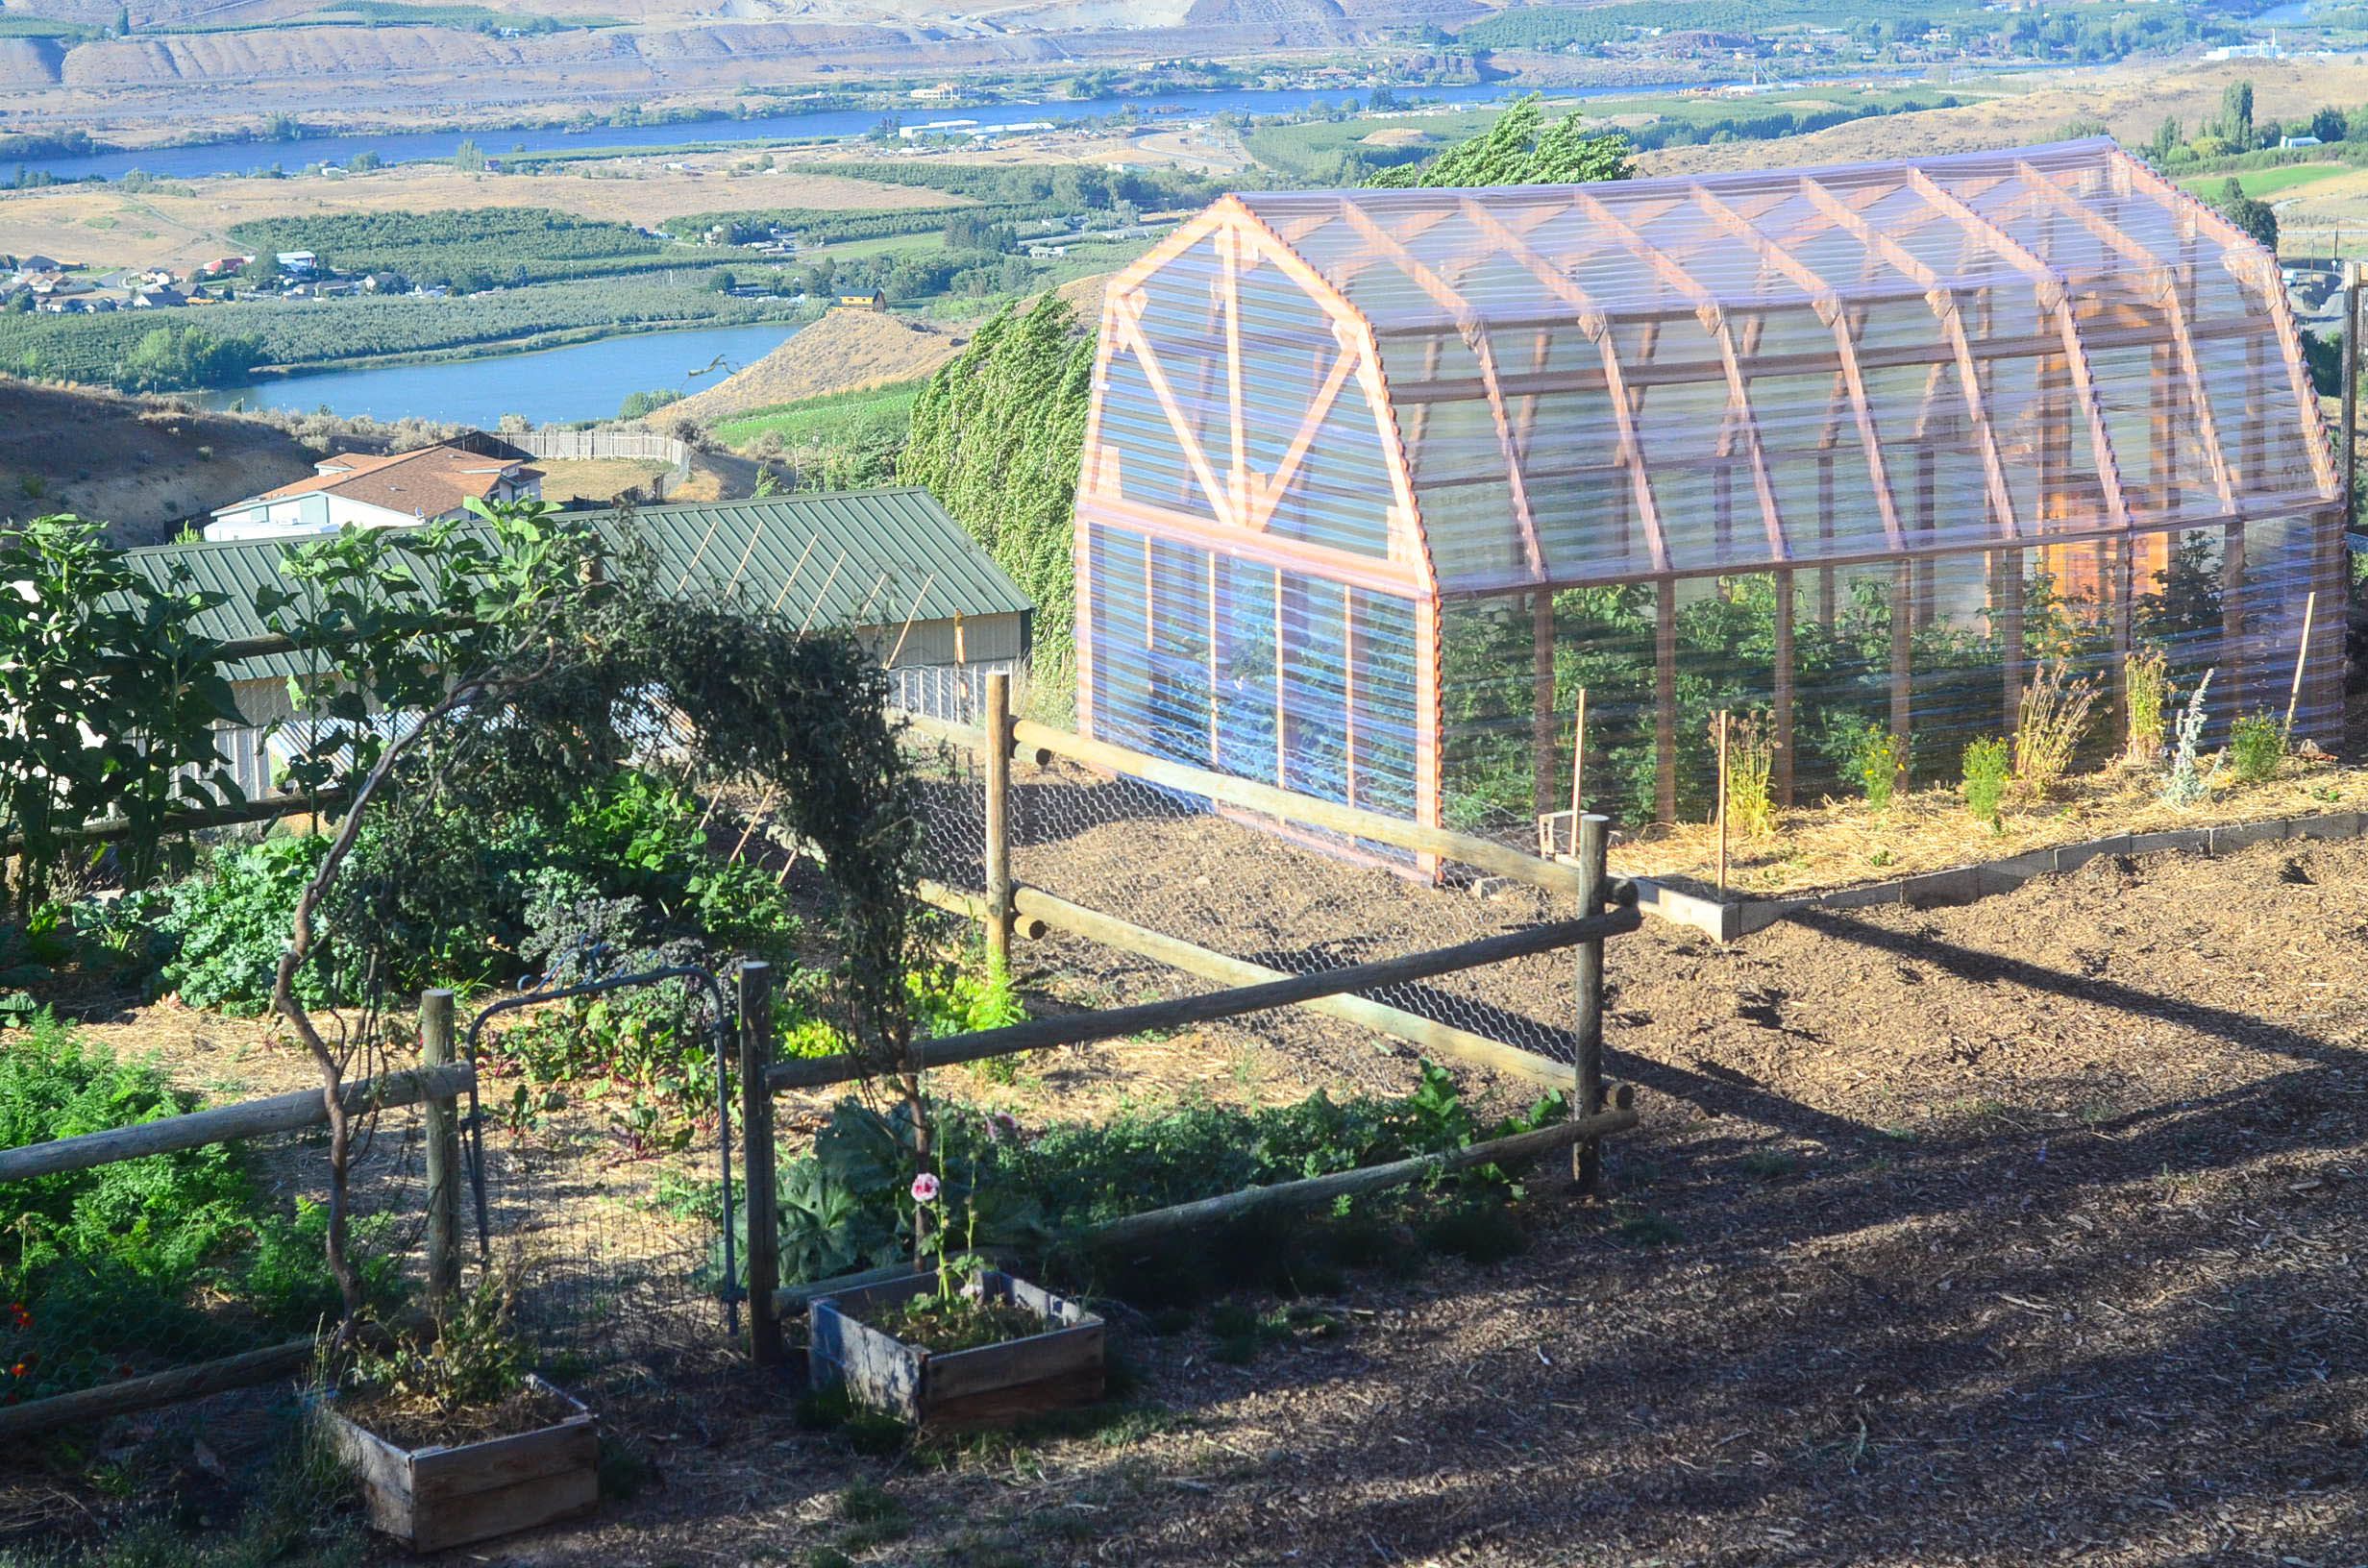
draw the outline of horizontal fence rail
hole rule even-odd
[[[322,1090],[308,1089],[260,1099],[0,1151],[0,1183],[29,1180],[220,1142],[289,1132],[328,1123],[327,1097]],[[349,1112],[400,1107],[467,1092],[475,1075],[465,1063],[446,1066],[411,1069],[344,1085],[341,1099]]]
[[[1048,1018],[924,1042],[913,1047],[918,1066],[926,1068],[1227,1018],[1314,999],[1418,980],[1596,941],[1640,929],[1643,918],[1632,908],[1620,908],[1430,951],[1287,977],[1228,990],[1062,1017]],[[864,1077],[874,1068],[862,1056],[841,1055],[777,1064],[768,1069],[766,1083],[776,1090],[821,1087]]]

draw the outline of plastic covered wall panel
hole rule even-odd
[[[1774,631],[1781,596],[1789,594],[1794,649],[1791,711],[1794,796],[1803,801],[1862,793],[1854,759],[1861,736],[1893,731],[1903,694],[1912,777],[1919,785],[1954,782],[1970,740],[2013,735],[2019,690],[2050,666],[2096,690],[2082,766],[2103,766],[2122,746],[2118,679],[2126,654],[2161,655],[2180,703],[2210,674],[2204,746],[2216,750],[2239,715],[2284,716],[2309,614],[2311,642],[2295,720],[2297,734],[2326,738],[2340,723],[2340,635],[2324,617],[2342,602],[2341,576],[2320,531],[2299,517],[2103,540],[1671,584],[1670,706],[1661,703],[1657,584],[1560,591],[1552,596],[1550,689],[1536,678],[1534,597],[1522,594],[1450,602],[1444,615],[1443,786],[1447,820],[1484,830],[1514,831],[1535,811],[1566,805],[1576,692],[1589,689],[1588,801],[1633,823],[1661,819],[1661,727],[1673,739],[1671,782],[1678,820],[1707,820],[1715,795],[1712,726],[1720,707],[1772,734],[1779,720]]]
[[[1148,538],[1119,527],[1091,529],[1092,728],[1099,738],[1187,764],[1274,783],[1302,794],[1404,816],[1415,811],[1417,769],[1416,603]]]

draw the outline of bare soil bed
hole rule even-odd
[[[734,1384],[634,1411],[627,1434],[659,1458],[663,1483],[591,1523],[517,1542],[508,1559],[547,1564],[838,1559],[883,1563],[2101,1564],[2357,1562],[2368,1534],[2359,1493],[2368,1460],[2368,1348],[2356,1316],[2358,1260],[2368,1245],[2358,1116],[2368,1086],[2368,845],[2258,847],[2227,859],[2103,860],[1966,909],[1811,915],[1728,947],[1655,926],[1612,952],[1614,1071],[1639,1086],[1645,1128],[1614,1142],[1607,1193],[1585,1201],[1546,1179],[1528,1204],[1532,1250],[1496,1266],[1436,1263],[1411,1282],[1360,1273],[1321,1300],[1326,1324],[1239,1366],[1217,1361],[1204,1326],[1162,1337],[1122,1310],[1116,1324],[1140,1382],[1130,1411],[1087,1433],[869,1458],[795,1426],[789,1392]],[[839,1494],[859,1478],[894,1501],[851,1526]]]

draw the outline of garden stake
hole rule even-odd
[[[1582,1120],[1599,1115],[1604,1109],[1603,1054],[1604,945],[1600,938],[1577,943],[1574,948],[1574,1116]],[[1608,817],[1592,813],[1576,820],[1573,829],[1581,880],[1579,915],[1590,919],[1603,912],[1608,885]],[[1572,1145],[1572,1176],[1581,1192],[1593,1192],[1599,1185],[1601,1174],[1600,1140],[1590,1138]]]
[[[2296,715],[2307,654],[2308,639],[2312,630],[2315,607],[2316,591],[2312,590],[2306,597],[2306,609],[2298,649],[2297,660],[2283,726],[2284,734],[2289,740]]]

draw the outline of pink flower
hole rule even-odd
[[[916,1176],[911,1186],[911,1193],[916,1202],[925,1205],[932,1203],[938,1198],[941,1188],[939,1179],[933,1174],[925,1171]]]

